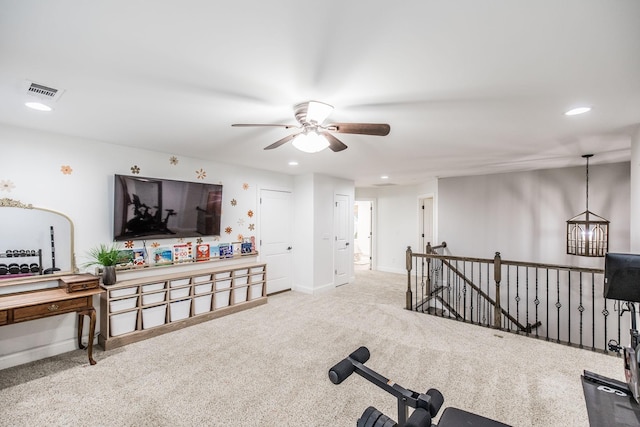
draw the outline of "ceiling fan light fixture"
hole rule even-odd
[[[332,111],[334,107],[328,104],[316,101],[309,101],[308,103],[306,117],[307,121],[312,122],[319,124],[323,123]]]
[[[297,149],[303,152],[310,153],[314,153],[319,152],[329,147],[329,143],[327,139],[314,131],[310,131],[312,132],[303,133],[295,137],[292,144]]]

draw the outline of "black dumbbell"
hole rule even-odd
[[[20,267],[18,264],[14,263],[10,264],[9,263],[8,269],[10,274],[19,274],[20,272]]]
[[[39,273],[40,269],[38,264],[36,263],[31,263],[29,267],[31,272],[34,273]]]
[[[8,268],[6,264],[0,264],[0,275],[4,275],[8,274]]]

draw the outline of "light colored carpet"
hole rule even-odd
[[[404,307],[406,276],[365,270],[356,272],[356,282],[316,296],[289,292],[270,297],[266,305],[106,352],[94,350],[97,365],[89,366],[82,350],[0,371],[0,426],[70,425],[91,426],[351,426],[370,404],[394,419],[398,418],[395,398],[355,374],[337,387],[328,380],[328,369],[361,345],[368,346],[372,356],[366,365],[405,387],[420,392],[437,387],[445,396],[445,406],[454,406],[516,426],[585,426],[589,424],[579,375],[586,370],[623,380],[622,362],[618,358],[408,311]]]

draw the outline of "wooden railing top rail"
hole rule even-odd
[[[506,260],[500,259],[500,263],[503,265],[510,265],[536,268],[549,269],[568,270],[578,272],[600,274],[604,273],[604,269],[571,266],[552,264],[538,263],[518,261]],[[439,259],[451,261],[476,262],[481,263],[489,263],[493,264],[495,262],[495,258],[484,258],[466,257],[447,255],[442,255],[418,253],[412,252],[410,256],[418,258],[424,258]]]

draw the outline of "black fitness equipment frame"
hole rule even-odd
[[[444,397],[437,389],[431,388],[425,393],[418,393],[403,387],[366,366],[364,364],[370,357],[370,352],[366,347],[362,346],[331,368],[328,373],[330,381],[336,385],[341,383],[354,372],[396,397],[398,406],[398,423],[372,406],[368,407],[357,421],[356,427],[431,427],[432,418],[435,417],[444,402]],[[449,407],[444,410],[437,426],[442,427],[457,427],[461,426],[478,427],[509,427],[509,425],[456,408]],[[408,417],[408,407],[414,408],[413,413]]]
[[[623,366],[626,383],[591,372],[585,370],[581,377],[590,425],[594,427],[615,425],[620,426],[640,426],[640,386],[639,382],[640,360],[640,341],[636,321],[637,313],[635,303],[640,302],[640,255],[635,254],[607,253],[605,257],[604,280],[604,289],[603,296],[608,299],[618,300],[619,317],[626,312],[630,312],[630,345],[625,347],[615,340],[609,340],[608,345],[609,350],[623,355]]]

